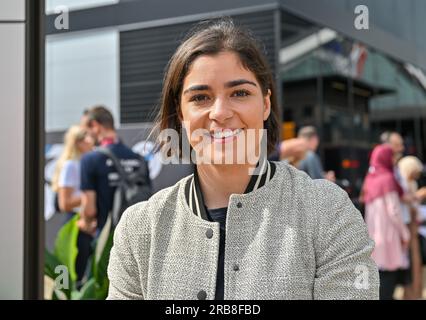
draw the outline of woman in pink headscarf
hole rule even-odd
[[[402,189],[395,178],[394,171],[394,162],[392,149],[386,145],[379,145],[373,151],[371,156],[369,172],[365,179],[363,189],[363,200],[365,203],[365,218],[370,237],[375,241],[375,247],[372,256],[379,269],[380,279],[380,299],[392,299],[395,288],[397,284],[407,284],[409,281],[409,262],[405,254],[408,249],[408,245],[410,236],[409,231],[402,219],[401,199],[403,195]]]

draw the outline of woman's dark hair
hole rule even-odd
[[[260,85],[263,95],[266,95],[269,89],[271,92],[271,112],[268,118],[264,123],[264,128],[267,129],[267,151],[269,155],[273,151],[278,140],[278,114],[276,93],[273,76],[265,57],[262,51],[260,42],[247,30],[239,26],[237,27],[231,19],[227,18],[214,21],[203,22],[197,25],[187,36],[178,48],[168,63],[164,77],[163,86],[160,102],[160,110],[153,130],[174,129],[178,131],[182,140],[182,131],[181,122],[179,118],[180,110],[180,99],[183,83],[186,76],[193,61],[198,57],[202,55],[215,55],[221,52],[228,51],[235,52],[239,57],[244,67],[252,72],[255,76]],[[177,150],[180,157],[181,155],[181,150]]]

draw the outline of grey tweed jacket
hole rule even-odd
[[[379,289],[379,280],[377,267],[371,258],[374,243],[369,237],[361,215],[353,205],[345,192],[335,185],[325,180],[313,180],[304,173],[282,162],[276,162],[276,173],[268,183],[255,191],[240,195],[234,194],[230,197],[227,216],[226,231],[224,286],[224,299],[378,299]],[[108,268],[110,284],[108,299],[194,299],[201,298],[214,299],[218,263],[219,241],[219,223],[206,221],[193,214],[186,200],[184,192],[185,186],[191,179],[192,175],[183,179],[173,186],[156,193],[147,201],[135,205],[126,210],[116,230]],[[236,263],[240,268],[233,268]]]

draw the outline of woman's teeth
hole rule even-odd
[[[243,130],[241,129],[237,129],[233,130],[229,130],[219,131],[213,133],[212,136],[215,139],[221,139],[230,137],[234,136],[238,134]]]

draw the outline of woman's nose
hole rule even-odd
[[[227,103],[224,99],[218,98],[218,100],[217,98],[212,106],[212,107],[211,111],[209,115],[210,120],[214,120],[220,122],[222,122],[232,117],[233,113],[231,109]]]

